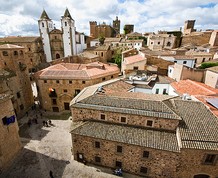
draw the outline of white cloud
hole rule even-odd
[[[18,0],[14,0],[6,1],[0,0],[1,5],[0,10],[0,36],[13,35],[39,35],[38,30],[38,20],[44,7],[50,18],[54,20],[57,28],[60,28],[60,20],[67,6],[72,17],[75,21],[76,27],[78,31],[84,32],[89,36],[89,21],[105,22],[110,25],[117,14],[121,22],[121,30],[125,24],[135,24],[135,31],[142,32],[162,30],[177,30],[184,25],[184,21],[190,19],[196,19],[196,27],[199,29],[205,29],[212,28],[217,29],[218,23],[217,19],[218,15],[218,4],[217,0],[211,0],[207,2],[204,0],[148,0],[141,1],[131,0],[75,0],[23,0],[22,3]],[[207,7],[209,3],[210,7]]]

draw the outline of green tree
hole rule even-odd
[[[200,67],[200,69],[203,69],[215,66],[218,66],[218,62],[214,63],[210,62],[204,62],[206,63],[202,63]]]
[[[102,46],[104,43],[105,37],[101,34],[99,37],[99,41]]]
[[[121,64],[122,58],[121,50],[117,50],[115,55],[114,58],[114,62],[119,66],[117,67],[121,68]]]

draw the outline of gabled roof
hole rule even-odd
[[[126,57],[124,59],[125,64],[131,64],[143,61],[147,61],[145,60],[147,59],[142,56],[138,54],[139,55],[137,55]]]
[[[45,10],[44,9],[41,15],[40,19],[45,19],[50,20],[50,19],[47,14]]]

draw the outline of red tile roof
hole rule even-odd
[[[125,57],[124,60],[126,64],[131,64],[142,61],[146,60],[143,56],[139,55],[133,55],[135,56]]]
[[[103,77],[110,75],[117,74],[120,72],[118,67],[115,65],[108,64],[104,64],[99,62],[93,62],[95,63],[86,64],[66,63],[62,63],[54,65],[40,71],[35,74],[36,77],[42,79],[82,79],[87,80],[96,78]]]

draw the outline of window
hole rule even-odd
[[[100,148],[100,142],[96,141],[95,142],[95,148]]]
[[[87,82],[83,81],[82,80],[82,84],[85,84]]]
[[[103,52],[101,52],[101,57],[103,57]]]
[[[169,72],[170,74],[172,71],[172,69],[170,69]]]
[[[158,46],[160,43],[161,42],[158,42]]]
[[[14,55],[18,55],[18,51],[14,51]]]
[[[153,121],[151,120],[147,120],[147,124],[145,125],[152,127],[153,125]]]
[[[65,92],[63,93],[67,93],[67,89],[62,90]]]
[[[156,90],[155,94],[159,94],[159,89],[156,89]]]
[[[24,105],[22,103],[20,106],[20,110],[23,110],[24,109]]]
[[[72,84],[72,81],[70,79],[69,84]]]
[[[151,42],[151,46],[153,43],[154,42]]]
[[[105,81],[105,77],[101,79],[103,80],[101,81]]]
[[[42,23],[42,27],[44,27],[44,23]]]
[[[67,22],[65,22],[65,26],[67,26]]]
[[[134,66],[133,69],[134,70],[138,70],[138,66]]]
[[[112,74],[111,79],[114,78]]]
[[[56,83],[59,84],[59,80],[56,80]]]
[[[216,155],[214,154],[207,154],[205,159],[204,162],[206,164],[214,164],[216,160]]]
[[[174,61],[174,63],[177,63],[177,61]]]
[[[120,120],[120,122],[125,123],[126,123],[126,117],[124,117],[122,116]]]
[[[122,166],[122,162],[118,161],[115,162],[116,167],[117,167],[121,168]]]
[[[20,98],[21,97],[20,92],[17,92],[17,98]]]
[[[148,171],[146,167],[141,167],[140,170],[140,172],[146,174]]]
[[[31,48],[27,48],[29,49],[30,52],[31,50]]]
[[[163,94],[167,94],[167,89],[163,89]]]
[[[55,39],[57,39],[57,36],[55,36]]]
[[[4,51],[2,52],[3,56],[8,56],[8,52],[6,51]]]
[[[117,151],[118,153],[122,153],[122,146],[117,146]]]
[[[202,62],[205,62],[205,58],[203,58]]]
[[[105,118],[105,114],[101,114],[100,117],[101,120],[105,120],[106,116]]]
[[[149,151],[143,151],[143,158],[148,158],[149,156]]]
[[[183,61],[183,64],[187,64],[187,61]]]
[[[52,104],[55,105],[57,104],[57,100],[56,99],[52,99]]]
[[[47,80],[44,80],[44,83],[47,83]]]
[[[30,61],[33,62],[32,58],[31,57]]]
[[[170,42],[167,42],[167,45],[168,47],[172,45],[171,44]]]
[[[101,161],[101,157],[95,156],[95,161],[96,163],[100,163]]]

